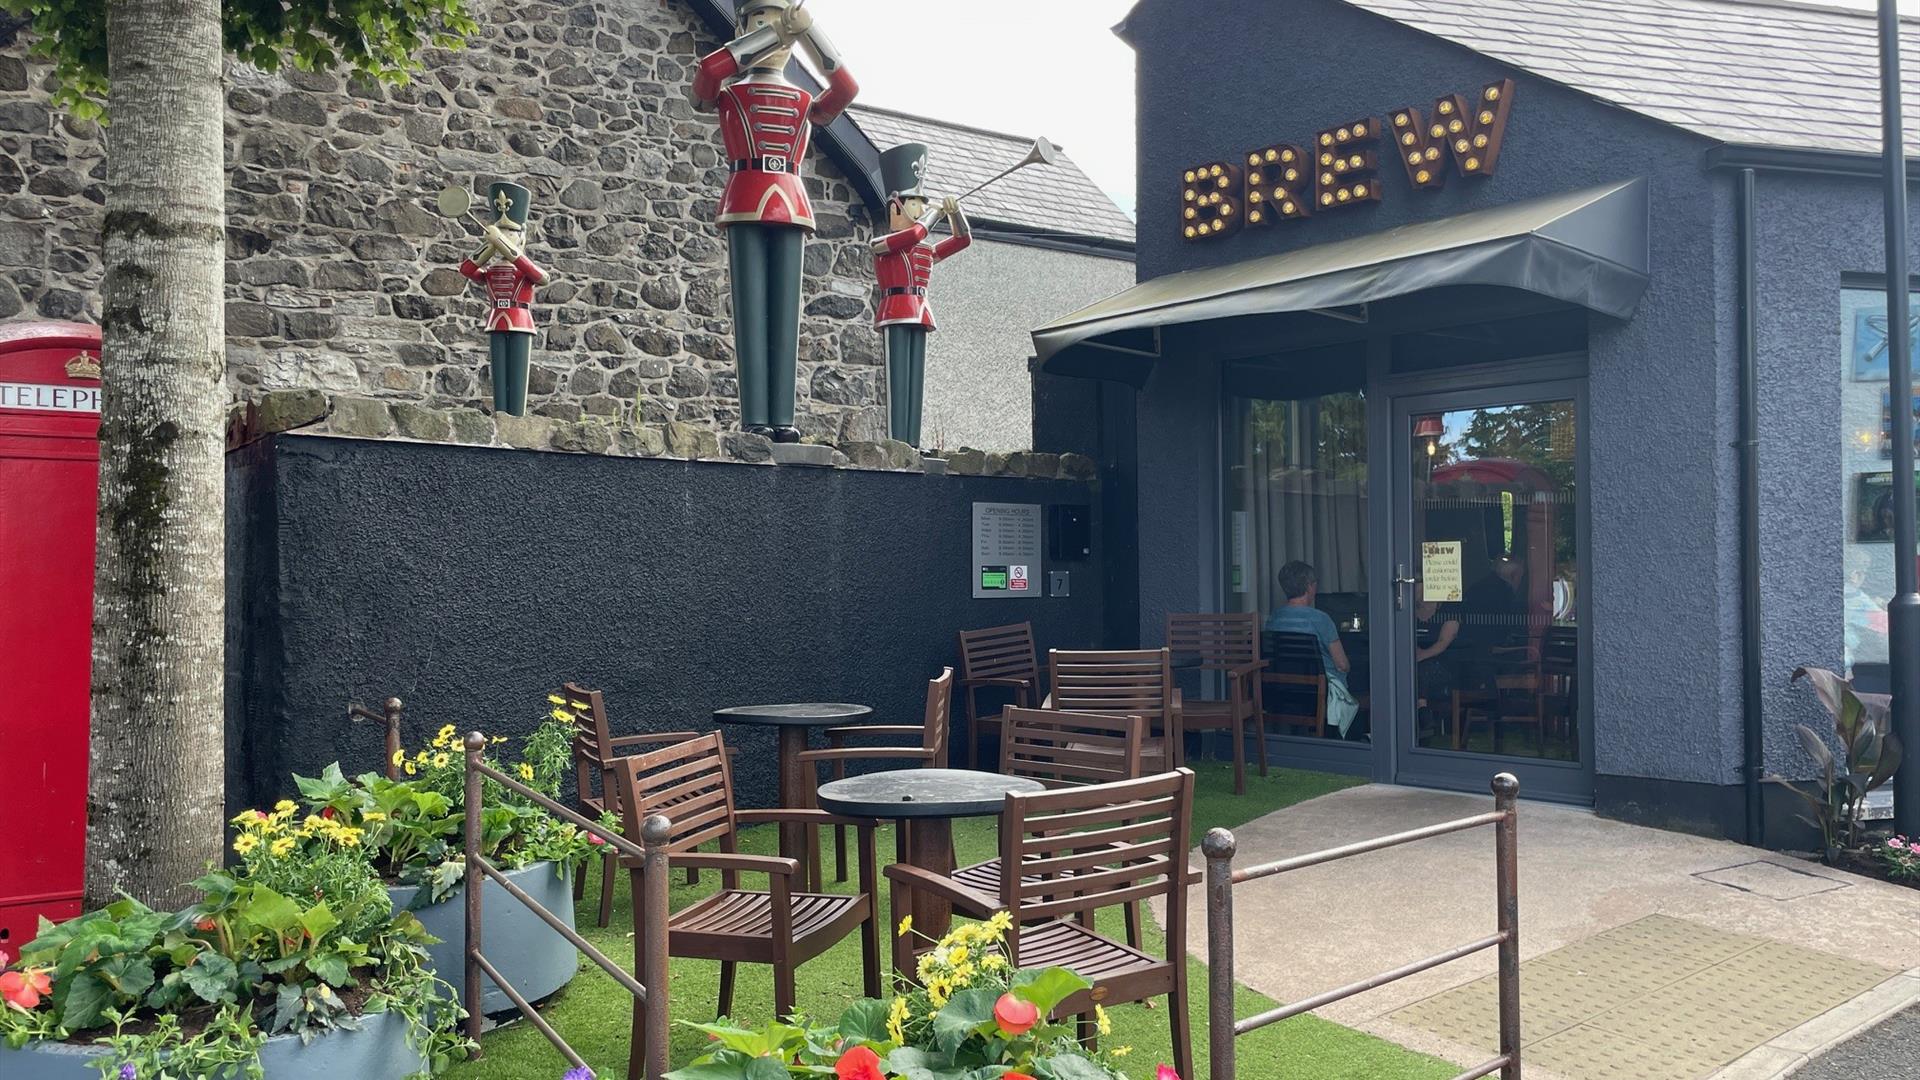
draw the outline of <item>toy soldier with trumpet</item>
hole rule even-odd
[[[959,204],[988,185],[1031,164],[1055,164],[1058,150],[1044,138],[1037,140],[1022,160],[960,195],[948,197],[930,209],[923,187],[929,151],[926,145],[908,142],[882,152],[880,163],[886,198],[890,233],[874,241],[875,273],[881,293],[875,324],[885,338],[888,375],[890,436],[917,448],[920,444],[927,337],[936,327],[927,297],[932,267],[969,246],[972,230]],[[937,243],[928,241],[930,225],[944,216],[953,234]]]
[[[525,235],[532,193],[521,185],[499,181],[489,186],[488,200],[495,219],[491,222],[480,221],[486,240],[485,246],[460,264],[460,274],[485,287],[489,304],[486,326],[489,335],[494,411],[519,417],[525,414],[532,339],[535,329],[531,311],[534,288],[547,282],[549,277],[525,255]],[[439,209],[449,217],[471,214],[471,198],[464,189],[448,188],[439,194]]]
[[[936,327],[927,295],[932,268],[971,244],[971,229],[955,198],[949,197],[929,216],[923,186],[929,151],[925,144],[911,143],[891,147],[880,155],[880,170],[887,193],[888,234],[873,242],[875,272],[880,291],[875,323],[885,340],[891,437],[918,448],[920,443],[927,337]],[[930,244],[928,224],[936,215],[946,218],[953,235]]]
[[[859,88],[834,49],[813,24],[811,13],[794,0],[740,0],[736,15],[738,36],[700,61],[693,85],[693,96],[700,105],[717,107],[729,174],[716,219],[728,236],[742,428],[784,443],[800,441],[794,421],[803,242],[815,223],[801,174],[813,124],[830,124],[854,98]],[[805,50],[828,86],[817,100],[783,76],[795,44]]]

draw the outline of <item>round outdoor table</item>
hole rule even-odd
[[[1045,790],[1044,784],[1032,779],[971,770],[919,768],[873,772],[830,782],[817,789],[819,808],[844,816],[889,819],[896,821],[896,860],[945,877],[956,869],[951,823],[954,818],[998,816],[1009,793],[1031,793]],[[912,914],[916,931],[938,940],[951,926],[952,904],[922,889],[913,891]]]
[[[809,735],[812,728],[866,723],[874,713],[870,706],[847,703],[792,703],[739,706],[715,710],[712,717],[716,723],[774,727],[778,732],[778,801],[782,808],[803,808],[808,787],[807,769],[814,767],[802,762],[799,755],[808,749]],[[805,890],[819,892],[822,886],[820,862],[813,844],[808,843],[808,830],[803,824],[783,823],[779,826],[781,855],[799,860]]]

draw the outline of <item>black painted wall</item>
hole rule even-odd
[[[1092,562],[1051,566],[1072,571],[1071,598],[972,600],[969,588],[971,502],[1092,503],[1100,530],[1095,486],[1064,482],[620,458],[280,435],[229,458],[230,799],[236,806],[268,802],[289,788],[289,771],[309,773],[338,758],[350,771],[378,767],[381,732],[345,721],[348,700],[374,704],[391,693],[406,700],[412,746],[446,723],[510,734],[528,732],[547,709],[543,695],[568,678],[606,690],[616,732],[709,728],[713,708],[767,701],[846,700],[874,705],[878,722],[918,722],[927,679],[954,662],[959,629],[1032,619],[1040,648],[1099,645],[1104,611],[1100,545]],[[767,806],[773,798],[773,733],[737,728],[742,803]]]

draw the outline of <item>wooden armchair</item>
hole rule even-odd
[[[980,742],[984,733],[1001,728],[1003,712],[979,714],[977,695],[982,688],[1010,691],[1014,707],[1032,707],[1039,678],[1036,649],[1030,621],[963,632],[959,633],[960,678],[967,728],[967,768],[978,768]]]
[[[831,762],[834,779],[844,778],[847,761],[900,760],[931,768],[944,768],[947,761],[953,679],[953,669],[944,667],[941,675],[929,681],[922,725],[853,725],[825,729],[829,748],[802,752],[799,760],[815,767],[805,770],[810,784],[818,787],[818,764]],[[881,736],[918,738],[918,745],[846,746],[847,738]],[[836,881],[846,881],[845,825],[835,825]],[[812,866],[820,867],[818,828],[809,830],[808,844],[815,853]],[[809,789],[808,807],[817,806]],[[820,882],[814,881],[811,886],[818,889]]]
[[[1140,778],[1142,774],[1142,749],[1147,725],[1143,717],[1009,708],[1004,714],[999,771],[1004,775],[1034,778],[1052,789],[1066,789]],[[995,858],[955,870],[952,879],[981,894],[996,897],[1001,893],[1001,859]],[[1141,940],[1138,902],[1128,902],[1123,908],[1128,944],[1138,947]],[[978,909],[962,905],[960,914],[983,920],[999,908]]]
[[[1268,775],[1264,728],[1259,722],[1262,706],[1261,673],[1267,665],[1260,657],[1259,626],[1254,612],[1226,613],[1168,614],[1165,633],[1166,644],[1173,655],[1197,658],[1196,671],[1221,673],[1227,693],[1224,699],[1194,698],[1184,701],[1184,725],[1186,729],[1225,729],[1230,732],[1235,794],[1245,794],[1245,731],[1248,726],[1255,728],[1257,761],[1261,776]]]
[[[899,905],[903,890],[927,889],[963,908],[1007,910],[1012,920],[1006,943],[1013,967],[1059,966],[1075,972],[1094,984],[1060,1004],[1055,1015],[1079,1014],[1081,1039],[1093,1041],[1092,1005],[1136,1002],[1167,994],[1175,1067],[1182,1076],[1193,1076],[1185,940],[1190,874],[1186,861],[1193,800],[1193,773],[1181,768],[1165,775],[1058,791],[1008,795],[1001,823],[1001,864],[1019,871],[1001,874],[999,895],[984,894],[952,878],[898,862],[886,868]],[[1163,896],[1167,914],[1164,956],[1155,956],[1096,932],[1092,918],[1099,909]]]
[[[652,814],[665,814],[671,821],[670,864],[716,870],[721,875],[722,889],[667,915],[669,956],[717,960],[721,964],[717,1016],[731,1015],[736,965],[742,962],[773,966],[774,1016],[785,1017],[794,1009],[796,968],[841,941],[857,927],[862,935],[864,993],[871,998],[881,994],[877,916],[873,900],[876,872],[873,820],[839,818],[814,809],[735,810],[730,763],[721,734],[714,732],[644,754],[619,759],[615,768],[627,835],[638,837],[641,823]],[[796,822],[816,825],[842,823],[855,826],[859,834],[861,891],[854,895],[796,892],[797,859],[738,853],[736,830],[745,825]],[[636,907],[636,971],[643,969],[645,912]],[[740,889],[740,873],[766,873],[769,887],[765,892]],[[642,869],[638,860],[624,859],[638,896]],[[636,1002],[633,1055],[638,1061],[641,1050],[640,1010]],[[718,842],[719,852],[699,852],[694,849],[708,841]]]
[[[1148,772],[1170,770],[1184,765],[1184,718],[1182,694],[1174,683],[1169,648],[1114,651],[1049,651],[1050,693],[1041,705],[1043,709],[1144,717],[1148,725],[1148,740],[1143,749]]]
[[[586,689],[570,681],[548,699],[559,699],[554,712],[570,717],[575,727],[573,749],[578,801],[590,818],[609,812],[621,819],[623,815],[614,778],[615,763],[621,755],[640,749],[678,743],[697,737],[693,731],[654,733],[617,737],[611,735],[603,691]],[[617,854],[608,846],[604,853],[598,923],[601,928],[610,925]],[[576,902],[584,897],[586,870],[584,866],[573,882]],[[689,883],[696,880],[697,871],[689,870]],[[638,837],[638,832],[628,832],[627,836]]]
[[[1327,675],[1318,640],[1309,634],[1270,632],[1266,636],[1269,643],[1268,667],[1262,674],[1263,693],[1260,732],[1263,744],[1267,725],[1273,723],[1316,737],[1324,737],[1327,727]]]

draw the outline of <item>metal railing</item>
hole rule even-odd
[[[383,712],[377,712],[357,703],[350,703],[347,708],[350,722],[368,721],[383,724],[385,750],[383,760],[385,775],[389,780],[398,781],[401,777],[401,766],[398,759],[402,751],[401,727],[403,714],[403,702],[397,697],[389,697],[383,704]]]
[[[658,1080],[667,1071],[670,1031],[668,999],[668,856],[669,818],[655,814],[644,821],[640,845],[483,763],[487,739],[477,731],[466,736],[465,805],[465,964],[464,1004],[468,1037],[478,1046],[484,1020],[482,1012],[482,974],[489,978],[575,1069],[588,1064],[491,963],[483,952],[483,883],[490,879],[572,944],[633,996],[641,1020],[635,1027],[644,1044],[643,1061],[629,1061],[630,1079]],[[481,854],[483,781],[490,779],[598,838],[626,857],[641,860],[640,886],[636,896],[638,979],[605,955],[511,880]]]
[[[1214,1080],[1236,1080],[1235,1038],[1239,1036],[1488,949],[1498,949],[1499,1056],[1458,1074],[1453,1080],[1473,1080],[1499,1073],[1501,1080],[1521,1080],[1521,1068],[1516,828],[1519,780],[1506,772],[1493,778],[1494,811],[1238,870],[1231,867],[1238,845],[1230,830],[1210,829],[1201,846],[1207,861],[1210,1074]],[[1487,825],[1495,826],[1496,931],[1493,935],[1314,996],[1242,1019],[1235,1019],[1233,885]]]

